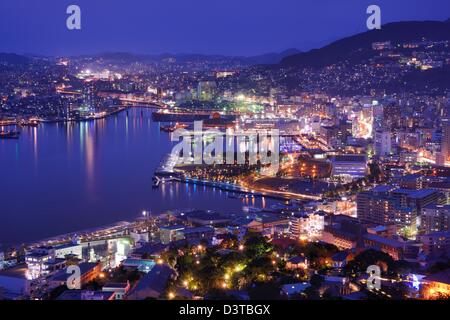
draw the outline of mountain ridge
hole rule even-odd
[[[336,63],[350,57],[358,61],[368,58],[374,53],[371,49],[372,42],[379,42],[390,41],[394,44],[411,41],[416,41],[424,39],[437,41],[442,40],[450,40],[450,19],[445,21],[416,21],[394,22],[383,25],[381,29],[368,31],[344,38],[331,43],[321,48],[311,50],[283,58],[279,65],[285,67],[310,67],[317,68]]]

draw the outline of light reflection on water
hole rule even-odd
[[[133,109],[102,120],[79,123],[40,124],[37,128],[26,127],[21,129],[22,133],[19,140],[0,140],[0,243],[7,244],[35,240],[64,233],[136,218],[143,209],[159,213],[166,210],[182,208],[212,209],[227,212],[241,211],[243,205],[262,206],[269,206],[275,202],[268,199],[229,199],[228,192],[210,187],[176,183],[162,184],[159,189],[152,189],[151,178],[162,157],[171,150],[168,134],[160,131],[159,125],[151,121],[151,111],[145,110]]]

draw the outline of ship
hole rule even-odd
[[[181,124],[177,123],[173,126],[168,125],[166,126],[161,126],[160,129],[162,131],[169,132],[173,132],[177,129],[183,129],[188,127],[188,125],[186,124]]]
[[[201,113],[175,112],[153,112],[152,117],[153,121],[158,122],[185,122],[202,121],[209,122],[213,125],[228,124],[231,122],[236,120],[236,115],[223,115],[215,116],[205,112]]]
[[[38,120],[34,119],[30,119],[29,121],[22,120],[20,123],[20,126],[37,127],[39,124]]]

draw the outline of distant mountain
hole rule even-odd
[[[279,53],[270,53],[246,58],[246,60],[249,64],[253,65],[266,64],[275,64],[279,63],[286,57],[294,55],[301,53],[302,52],[294,48],[293,48],[285,50]]]
[[[434,21],[427,21],[419,22],[415,21],[390,23],[382,26],[380,30],[373,30],[362,33],[339,40],[319,49],[311,50],[307,52],[295,54],[282,59],[281,66],[310,67],[320,68],[343,60],[350,59],[354,64],[371,57],[375,54],[371,46],[373,42],[391,41],[392,44],[402,43],[410,41],[433,40],[433,41],[446,40],[450,40],[450,19],[444,22]]]
[[[116,60],[126,62],[144,61],[150,62],[161,61],[165,59],[174,58],[179,63],[203,60],[201,61],[217,61],[227,59],[247,65],[272,64],[280,63],[283,58],[299,53],[301,52],[296,49],[289,49],[279,53],[270,53],[254,56],[244,57],[246,56],[232,56],[218,55],[196,54],[185,53],[175,54],[171,54],[167,53],[151,55],[127,53],[128,52],[119,52],[103,53],[97,56],[106,60]]]
[[[30,60],[29,58],[24,56],[11,53],[0,53],[0,64],[17,65],[27,64],[31,61]]]

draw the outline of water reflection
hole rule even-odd
[[[144,209],[157,213],[180,208],[210,209],[227,212],[242,211],[242,205],[269,206],[268,199],[232,199],[228,197],[229,192],[204,186],[175,183],[162,183],[159,189],[152,189],[152,175],[164,155],[172,150],[168,134],[159,130],[159,125],[151,121],[151,112],[147,110],[131,109],[106,119],[93,122],[56,124],[46,123],[34,128],[24,128],[19,141],[0,140],[0,175],[2,179],[0,186],[0,243],[12,243],[38,239],[63,233],[125,220],[132,220]]]

